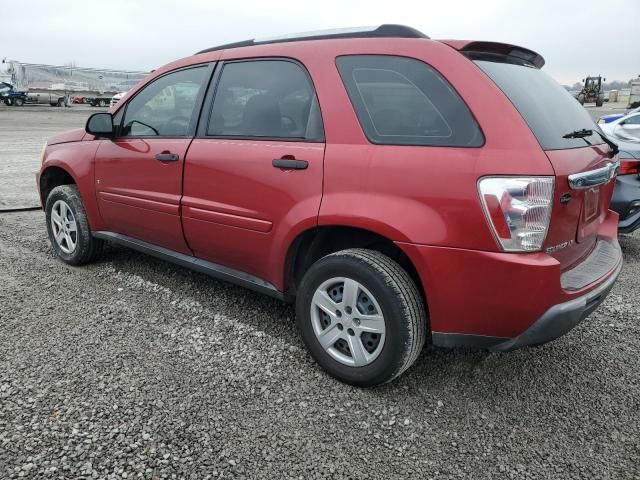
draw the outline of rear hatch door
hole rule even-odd
[[[528,125],[552,164],[556,176],[555,195],[549,229],[544,248],[560,262],[563,269],[569,268],[590,253],[597,241],[599,227],[605,219],[613,188],[612,178],[615,173],[615,165],[612,159],[612,149],[604,141],[597,126],[588,113],[564,88],[534,65],[508,56],[489,53],[474,52],[468,55],[496,84],[510,100]]]

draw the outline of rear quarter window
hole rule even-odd
[[[466,105],[449,83],[435,70],[419,60],[404,57],[380,55],[350,55],[336,58],[337,66],[364,133],[371,143],[397,145],[479,147],[483,145],[484,139],[480,128]]]

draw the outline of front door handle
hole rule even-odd
[[[308,165],[308,161],[304,160],[291,159],[287,158],[282,158],[280,159],[273,159],[272,162],[273,167],[283,169],[289,169],[300,170],[307,169]]]
[[[163,152],[155,155],[156,160],[163,162],[175,162],[179,160],[179,155],[168,152]]]

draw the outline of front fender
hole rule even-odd
[[[45,158],[38,176],[38,184],[39,192],[42,192],[42,183],[49,170],[55,168],[63,170],[72,178],[78,189],[84,205],[91,230],[100,230],[105,228],[103,221],[98,208],[95,187],[94,164],[95,154],[99,145],[99,141],[84,141],[47,146]],[[42,197],[42,204],[45,205],[46,199]]]

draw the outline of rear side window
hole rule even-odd
[[[584,147],[589,143],[594,144],[604,143],[597,133],[584,138],[563,138],[563,136],[582,129],[594,130],[598,129],[585,109],[560,85],[544,72],[534,67],[504,62],[498,56],[495,60],[488,56],[474,61],[494,82],[507,96],[524,119],[544,150],[566,149]]]
[[[319,108],[314,89],[305,71],[296,63],[285,60],[257,60],[229,63],[224,66],[216,91],[208,134],[213,136],[296,139],[321,142],[324,137]]]
[[[464,147],[478,147],[483,145],[484,138],[480,129],[465,103],[447,81],[436,71],[423,62],[405,57],[374,55],[353,55],[338,57],[337,64],[339,71],[364,132],[370,141],[377,144]]]

